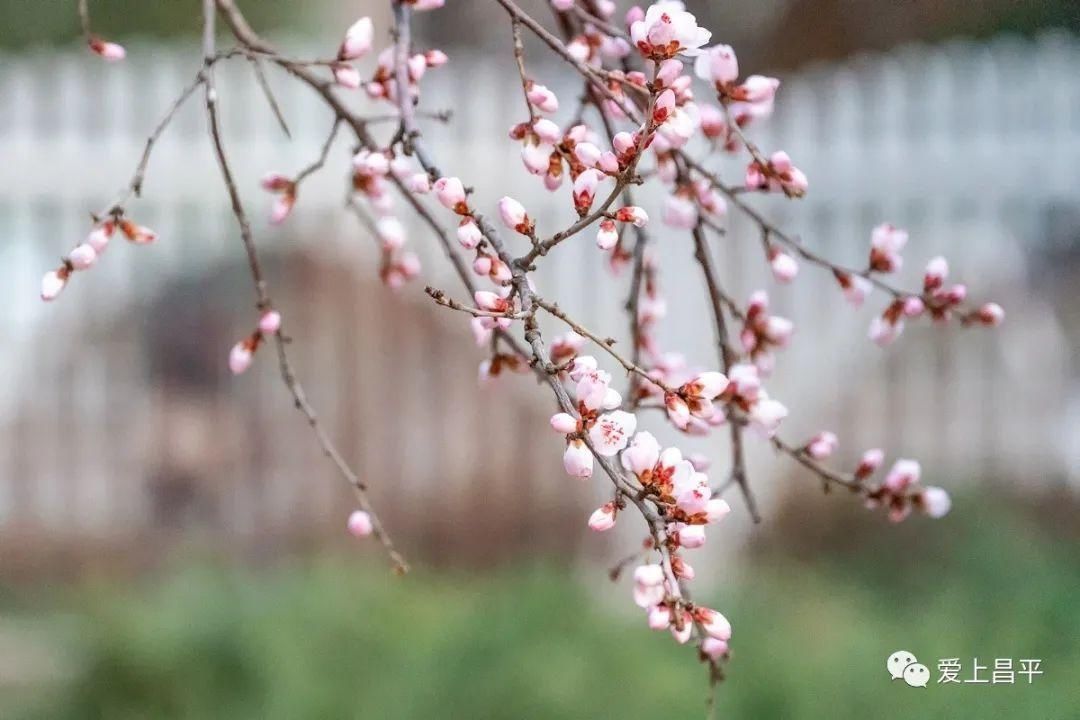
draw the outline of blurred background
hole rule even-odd
[[[690,652],[645,629],[624,580],[609,584],[606,570],[641,539],[631,520],[602,538],[588,533],[584,519],[605,496],[603,485],[570,482],[560,468],[561,442],[546,429],[550,398],[526,376],[504,378],[483,393],[473,391],[479,360],[462,316],[435,309],[421,290],[426,283],[463,297],[437,246],[417,227],[408,245],[424,259],[423,279],[395,293],[380,285],[372,240],[343,206],[349,142],[340,138],[325,169],[304,184],[295,215],[280,229],[265,223],[271,200],[257,185],[265,171],[294,173],[315,158],[333,120],[306,90],[277,72],[269,76],[294,136],[284,138],[243,60],[219,72],[227,139],[301,377],[335,440],[372,486],[386,522],[416,568],[406,579],[391,578],[376,548],[342,537],[351,499],[292,408],[267,356],[237,380],[225,368],[229,346],[251,329],[253,293],[196,101],[181,114],[153,154],[143,194],[128,212],[161,233],[155,247],[115,246],[50,306],[37,299],[39,277],[88,232],[87,213],[102,209],[129,180],[147,133],[199,67],[196,2],[91,1],[95,30],[128,46],[128,62],[105,66],[80,47],[74,3],[0,0],[0,283],[7,290],[0,318],[0,656],[0,716],[20,718],[467,718],[699,717],[706,677]],[[1080,328],[1076,289],[1080,270],[1080,11],[1072,1],[737,0],[688,4],[718,40],[735,46],[743,71],[781,77],[776,116],[751,131],[763,149],[786,149],[811,180],[805,201],[758,203],[815,249],[851,266],[864,258],[871,226],[887,220],[910,229],[903,284],[915,287],[927,259],[943,253],[975,301],[998,300],[1009,316],[997,332],[914,326],[885,352],[865,338],[880,299],[850,310],[828,274],[807,265],[794,285],[777,288],[768,277],[754,229],[731,217],[727,237],[713,246],[729,290],[741,298],[762,286],[798,328],[792,348],[781,354],[770,390],[793,409],[784,433],[795,441],[829,428],[842,438],[836,463],[849,467],[867,446],[922,460],[925,480],[954,494],[954,511],[941,522],[915,518],[895,527],[760,447],[750,448],[750,469],[765,521],[754,527],[740,507],[696,556],[698,597],[734,622],[733,656],[718,700],[722,717],[1075,717],[1080,666],[1080,532],[1080,385],[1075,357]],[[444,168],[474,184],[488,213],[502,193],[524,198],[543,229],[568,220],[565,192],[548,197],[522,169],[506,128],[523,119],[505,17],[488,2],[451,0],[445,11],[417,16],[418,44],[446,49],[453,61],[423,78],[423,109],[453,111],[451,123],[425,126]],[[389,13],[371,0],[242,1],[255,27],[300,57],[327,57],[352,19],[372,14],[381,43],[388,41]],[[536,278],[540,290],[596,330],[625,340],[621,308],[629,277],[610,278],[601,255],[584,240],[562,246]],[[657,227],[656,243],[669,304],[661,342],[703,368],[715,364],[690,238]],[[902,647],[936,670],[937,658],[1003,658],[1042,658],[1044,674],[1029,685],[937,685],[920,692],[888,681],[884,658]],[[579,82],[530,41],[528,72],[560,95],[568,121]],[[711,455],[717,473],[728,465],[724,436],[679,445]],[[654,192],[638,199],[656,217],[662,196]],[[546,21],[546,2],[523,3]]]

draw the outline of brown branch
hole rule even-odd
[[[258,309],[267,310],[272,306],[263,275],[249,219],[245,210],[224,148],[217,108],[217,93],[213,75],[215,10],[215,0],[203,0],[204,22],[203,44],[205,67],[205,102],[212,145],[240,232],[256,292]],[[293,398],[295,406],[302,412],[313,431],[323,452],[333,463],[352,488],[360,507],[370,515],[374,534],[389,555],[396,572],[402,574],[408,571],[408,565],[397,550],[369,500],[367,486],[352,469],[340,453],[319,421],[318,417],[296,375],[287,353],[285,337],[279,332],[276,336],[276,341],[280,370],[283,381]]]
[[[602,338],[572,319],[555,304],[534,296],[535,304],[562,321],[578,334],[591,340],[600,347],[619,363],[627,372],[635,374],[655,385],[666,393],[677,394],[678,390],[671,387],[659,379],[652,377],[648,371],[624,357],[613,348],[615,341],[611,338]]]
[[[78,0],[78,13],[80,21],[81,30],[85,40],[89,43],[93,37],[91,29],[89,9],[88,6],[88,0]]]
[[[715,330],[718,353],[722,371],[727,374],[731,367],[738,362],[738,357],[731,345],[724,311],[725,299],[707,244],[702,226],[699,222],[692,231],[695,247],[695,257],[700,266],[707,285],[715,326]],[[745,465],[742,429],[739,423],[731,421],[729,411],[730,440],[732,459],[731,480],[738,484],[753,522],[760,523],[761,518],[755,497],[750,487]]]
[[[324,166],[337,135],[342,122],[341,117],[335,117],[332,127],[321,149],[320,154],[314,162],[299,172],[294,181],[297,185],[306,178]]]
[[[438,305],[468,314],[478,318],[503,318],[513,320],[521,320],[525,318],[524,313],[512,313],[489,311],[474,307],[465,305],[449,297],[444,291],[430,286],[426,286],[425,291]]]
[[[251,64],[259,86],[270,107],[273,114],[283,132],[288,139],[292,140],[292,135],[290,129],[279,104],[266,76],[261,59],[256,55],[252,54],[247,56]]]
[[[405,154],[410,156],[415,154],[433,180],[440,175],[424,146],[416,141],[420,135],[415,118],[414,103],[409,92],[408,75],[408,62],[411,43],[411,7],[400,0],[394,0],[393,7],[395,22],[395,51],[394,55],[395,77],[397,88],[397,103],[401,118],[401,127],[402,147]]]
[[[147,138],[141,156],[134,173],[127,186],[113,202],[99,214],[94,215],[95,222],[106,216],[121,214],[126,204],[134,197],[140,197],[146,173],[152,152],[157,142],[185,103],[206,80],[206,73],[212,65],[227,56],[216,55],[207,61],[206,65],[191,83],[187,85],[175,100]]]

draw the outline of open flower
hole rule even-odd
[[[598,454],[609,457],[613,456],[625,448],[636,427],[636,418],[633,414],[620,410],[616,410],[600,416],[589,431],[589,436]]]
[[[666,60],[679,54],[696,55],[700,48],[707,43],[711,36],[711,32],[698,26],[694,15],[684,10],[681,2],[658,2],[648,8],[643,18],[632,23],[630,29],[631,40],[645,58],[659,61]]]

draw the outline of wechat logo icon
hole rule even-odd
[[[925,688],[930,678],[930,672],[926,665],[920,664],[911,652],[900,650],[891,654],[886,661],[886,667],[892,680],[903,679],[909,686]]]

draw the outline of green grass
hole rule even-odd
[[[684,718],[702,717],[706,676],[691,652],[646,629],[636,614],[621,614],[562,569],[542,566],[480,577],[419,571],[401,581],[341,558],[258,573],[191,568],[143,590],[82,589],[51,604],[70,613],[55,631],[73,645],[79,672],[71,682],[48,690],[32,718],[283,718]],[[735,626],[734,655],[719,694],[719,717],[742,718],[1054,718],[1075,717],[1080,691],[1077,600],[1080,596],[1080,559],[1075,542],[1053,537],[1020,516],[992,510],[946,523],[913,523],[909,529],[882,527],[837,549],[826,542],[813,563],[790,559],[778,548],[757,554],[750,578],[707,599],[728,613]],[[1041,657],[1045,673],[1033,685],[908,687],[888,680],[883,661],[895,649],[911,650],[936,674],[937,657],[961,657],[967,669],[973,657]]]

